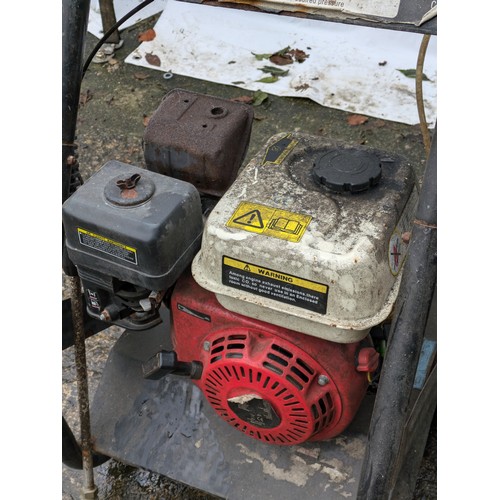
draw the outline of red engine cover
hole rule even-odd
[[[343,431],[352,420],[366,392],[367,376],[356,369],[357,359],[361,344],[338,344],[259,321],[229,311],[220,305],[214,294],[201,288],[190,275],[185,275],[178,281],[172,297],[172,339],[179,361],[202,361],[203,374],[200,380],[195,381],[217,413],[228,423],[250,436],[265,442],[282,445],[291,445],[304,442],[329,439]]]

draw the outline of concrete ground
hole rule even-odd
[[[137,35],[155,24],[154,17],[123,32],[124,45],[110,62],[101,65],[91,64],[82,83],[82,93],[77,130],[77,140],[81,173],[85,180],[107,161],[113,159],[144,167],[141,143],[145,125],[165,94],[172,89],[179,88],[231,99],[252,93],[235,87],[225,86],[176,75],[167,80],[161,72],[125,64],[123,60],[138,44]],[[271,135],[285,131],[299,131],[323,136],[353,144],[361,144],[405,155],[411,161],[420,181],[425,164],[425,152],[419,127],[406,125],[370,118],[365,123],[355,126],[348,124],[348,113],[322,107],[306,99],[276,97],[269,95],[266,101],[254,109],[255,115],[247,160],[251,159]],[[99,491],[99,499],[208,499],[212,497],[149,472],[124,465],[112,460],[95,469],[95,478]],[[95,391],[109,350],[120,334],[120,329],[111,328],[88,340],[88,362],[91,394]],[[434,421],[422,465],[415,498],[430,500],[436,498],[436,426]],[[77,415],[76,388],[72,348],[63,352],[63,413],[77,434]],[[63,499],[79,498],[82,474],[63,466]],[[87,36],[87,54],[97,41],[91,34]],[[63,294],[66,289],[63,276]]]

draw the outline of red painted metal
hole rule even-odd
[[[194,380],[217,413],[227,422],[253,438],[273,444],[292,445],[308,441],[326,440],[340,434],[352,421],[366,392],[367,386],[367,375],[357,370],[358,354],[364,352],[359,343],[339,344],[259,321],[227,310],[220,305],[214,294],[200,287],[189,274],[185,274],[177,283],[172,296],[172,340],[180,361],[202,361],[203,374],[200,380]]]
[[[357,370],[361,372],[375,372],[379,365],[380,357],[379,353],[372,347],[363,347],[358,354],[357,366]]]

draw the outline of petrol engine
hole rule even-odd
[[[178,90],[168,94],[150,121],[144,137],[146,170],[114,161],[107,164],[64,203],[63,214],[69,256],[77,267],[84,287],[89,314],[133,330],[145,329],[159,321],[158,308],[164,303],[170,310],[172,351],[161,351],[144,365],[144,376],[154,379],[168,374],[190,376],[216,412],[229,425],[254,438],[270,444],[285,445],[328,439],[339,434],[350,424],[380,366],[381,356],[373,332],[389,321],[399,287],[417,195],[411,166],[402,158],[394,154],[298,133],[281,133],[271,138],[244,168],[240,167],[248,146],[252,113],[247,105]]]

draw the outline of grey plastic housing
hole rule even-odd
[[[191,262],[200,245],[203,223],[201,204],[198,192],[191,184],[118,161],[109,161],[76,191],[63,205],[63,220],[69,257],[78,269],[88,274],[87,270],[152,290],[168,289]],[[121,191],[117,184],[138,174],[140,178],[133,189]]]

